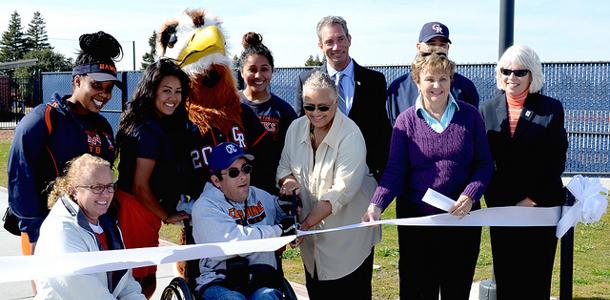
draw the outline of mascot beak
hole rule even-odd
[[[219,53],[225,56],[225,42],[222,34],[217,26],[207,26],[194,32],[189,42],[177,58],[176,63],[182,68],[192,63],[197,61],[203,57],[215,53]]]

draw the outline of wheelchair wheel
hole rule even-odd
[[[283,295],[283,299],[286,300],[297,300],[297,296],[294,290],[287,279],[285,278],[284,277],[282,281],[283,289],[282,288]]]
[[[160,299],[163,300],[193,300],[194,298],[190,289],[188,285],[184,279],[180,277],[177,277],[172,280],[168,286],[164,289]]]

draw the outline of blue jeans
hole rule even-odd
[[[202,300],[214,299],[217,300],[278,300],[282,298],[282,294],[279,290],[270,288],[266,288],[264,287],[257,290],[248,297],[239,292],[231,290],[221,286],[216,285],[206,288],[202,296]]]

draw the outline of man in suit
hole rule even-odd
[[[365,140],[367,151],[366,161],[370,171],[378,181],[387,161],[391,131],[391,126],[385,109],[386,87],[385,76],[381,73],[363,67],[356,63],[349,55],[349,48],[351,44],[351,38],[345,20],[338,16],[328,16],[321,19],[317,24],[318,46],[324,53],[327,62],[317,69],[304,72],[298,77],[295,109],[298,115],[303,115],[302,104],[302,85],[314,70],[319,70],[326,73],[335,81],[339,95],[339,109],[357,124],[361,131]]]
[[[419,94],[419,91],[409,72],[393,81],[390,85],[387,92],[387,111],[393,126],[399,114],[409,107],[414,105]],[[416,45],[417,53],[423,55],[433,52],[440,52],[448,54],[449,49],[451,42],[449,38],[449,28],[440,22],[430,22],[423,25],[421,29],[418,42]],[[460,100],[468,103],[478,108],[479,100],[479,96],[475,86],[468,78],[456,72],[451,84],[451,93],[456,100]]]

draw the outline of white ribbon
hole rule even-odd
[[[144,248],[91,252],[84,252],[55,255],[13,256],[0,257],[0,282],[9,282],[27,280],[39,278],[54,277],[79,274],[89,274],[161,264],[188,260],[256,252],[263,252],[274,251],[294,240],[295,235],[261,240],[254,240],[204,244]]]
[[[79,274],[89,274],[161,264],[187,260],[233,255],[255,252],[263,252],[274,251],[295,239],[295,235],[284,237],[254,240],[206,244],[143,248],[94,252],[72,253],[57,255],[11,256],[0,257],[0,282],[10,282],[49,277],[54,277]],[[474,211],[460,219],[447,213],[422,217],[385,220],[349,225],[330,229],[309,231],[297,231],[297,237],[385,224],[403,226],[513,226],[517,227],[548,226],[557,226],[557,236],[561,237],[567,230],[579,221],[589,223],[598,221],[607,209],[607,200],[603,194],[608,192],[602,186],[598,179],[585,178],[576,175],[567,187],[574,195],[577,201],[573,207],[550,207],[546,208],[513,206],[482,209]],[[453,206],[454,201],[435,191],[429,190],[422,200],[446,211]]]
[[[587,178],[580,175],[575,175],[566,186],[577,200],[573,206],[564,206],[562,216],[557,225],[556,236],[559,237],[563,236],[571,227],[575,227],[578,222],[589,224],[599,221],[607,209],[608,203],[607,198],[608,194],[608,190],[604,188],[598,178]]]

